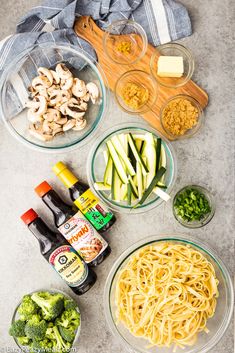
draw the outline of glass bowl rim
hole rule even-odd
[[[120,65],[128,65],[137,63],[145,54],[147,50],[148,42],[147,36],[145,31],[143,27],[138,23],[135,21],[128,19],[124,19],[120,20],[117,20],[112,22],[106,29],[102,40],[104,52],[108,56],[110,60]],[[114,27],[118,25],[122,25],[123,24],[129,24],[138,29],[138,35],[140,35],[142,39],[143,45],[143,46],[142,50],[140,54],[136,59],[132,61],[127,63],[123,63],[117,60],[114,60],[110,55],[106,47],[106,43],[112,29]]]
[[[31,295],[34,293],[45,291],[46,291],[53,294],[54,293],[59,293],[66,297],[67,298],[73,300],[77,305],[76,309],[80,315],[80,324],[78,328],[77,329],[76,334],[74,339],[73,344],[75,343],[77,342],[80,336],[81,332],[81,320],[82,318],[79,306],[75,300],[68,294],[61,290],[55,289],[49,289],[41,288],[25,294],[23,295]],[[11,324],[14,323],[15,319],[16,319],[17,311],[22,301],[23,297],[22,298],[18,303],[13,313],[11,320]],[[16,344],[20,349],[23,352],[27,352],[27,350],[25,351],[24,347],[28,347],[20,345],[15,337],[12,337]],[[73,348],[73,345],[72,346],[71,348]]]
[[[169,88],[178,88],[184,86],[191,78],[194,72],[195,68],[195,63],[191,50],[179,43],[171,42],[172,43],[168,43],[157,46],[152,55],[150,59],[150,69],[151,73],[155,78],[159,85]],[[176,84],[167,84],[162,82],[155,73],[153,69],[153,65],[155,61],[157,54],[162,50],[169,48],[174,48],[174,47],[185,54],[189,63],[190,69],[184,81],[180,83]]]
[[[114,211],[119,213],[132,214],[140,214],[151,210],[160,205],[165,201],[158,197],[149,203],[135,209],[131,208],[124,208],[117,204],[112,202],[105,197],[94,188],[93,177],[93,170],[92,166],[94,161],[94,158],[97,152],[107,138],[114,133],[116,133],[119,131],[129,129],[140,129],[146,132],[151,132],[155,135],[159,136],[163,140],[170,152],[172,161],[172,179],[171,184],[168,188],[168,195],[172,192],[176,179],[177,175],[177,161],[175,152],[173,147],[171,143],[157,130],[141,122],[126,122],[117,124],[107,129],[99,135],[95,143],[92,147],[89,153],[87,161],[87,172],[88,182],[90,187],[94,194],[104,202],[108,207]],[[156,205],[156,200],[158,202]]]
[[[114,90],[114,94],[115,100],[118,105],[121,109],[129,114],[133,114],[131,115],[138,114],[142,114],[150,111],[153,107],[157,100],[159,91],[158,88],[157,80],[151,74],[146,71],[139,69],[132,69],[130,70],[125,72],[119,77],[115,83]],[[142,75],[147,75],[151,82],[154,89],[154,97],[153,101],[150,106],[145,108],[146,109],[130,110],[126,108],[121,104],[120,104],[119,100],[117,96],[117,89],[118,85],[122,80],[124,78],[127,76],[131,76],[133,74],[137,74],[135,73],[139,73]]]
[[[26,138],[15,130],[5,116],[3,112],[3,106],[4,105],[0,104],[0,113],[5,126],[7,130],[13,137],[24,145],[35,151],[49,153],[60,153],[69,152],[78,148],[79,147],[83,147],[85,143],[87,143],[91,137],[90,135],[94,133],[95,134],[100,124],[107,112],[109,107],[109,91],[110,90],[106,89],[107,83],[107,79],[103,70],[100,64],[96,61],[92,62],[91,58],[87,52],[87,56],[84,54],[79,52],[79,49],[75,46],[71,44],[66,45],[62,43],[50,44],[50,49],[54,48],[59,49],[71,51],[75,54],[84,59],[89,65],[96,74],[99,81],[101,87],[102,105],[102,110],[99,114],[96,118],[92,130],[87,132],[81,140],[70,143],[68,145],[55,147],[43,146],[33,142],[31,142]],[[0,102],[2,102],[2,91],[5,84],[6,80],[12,72],[11,71],[14,66],[33,50],[37,50],[39,48],[48,48],[48,42],[44,43],[37,43],[23,51],[15,57],[12,61],[5,69],[0,80]],[[97,121],[97,117],[99,118]]]
[[[195,229],[200,228],[206,225],[211,221],[214,216],[216,209],[215,201],[213,196],[211,192],[204,186],[195,184],[188,184],[183,187],[177,191],[173,199],[172,204],[172,208],[173,214],[176,220],[183,226],[187,228]],[[188,222],[181,220],[181,219],[176,213],[174,206],[177,197],[184,191],[188,189],[189,188],[194,188],[196,189],[203,194],[209,202],[211,208],[211,212],[206,215],[201,221],[198,221],[194,223],[192,222]],[[203,224],[199,223],[202,222]]]
[[[203,123],[205,118],[203,109],[200,103],[193,97],[187,94],[181,93],[180,94],[174,95],[167,99],[163,104],[160,109],[160,113],[159,118],[161,126],[167,135],[171,138],[175,140],[179,140],[189,138],[193,136],[200,130],[201,126]],[[187,99],[193,102],[198,110],[199,112],[199,117],[197,125],[193,128],[192,128],[190,133],[188,135],[187,132],[183,135],[174,135],[164,127],[162,120],[163,111],[170,102],[179,98],[183,98],[187,100]]]
[[[138,353],[143,353],[143,351],[132,346],[123,336],[119,331],[113,317],[110,306],[110,294],[115,277],[123,263],[137,250],[152,243],[163,241],[176,241],[195,247],[198,251],[206,253],[209,257],[213,259],[217,265],[221,273],[224,278],[228,296],[230,301],[230,306],[226,310],[226,314],[217,332],[209,341],[209,347],[208,343],[198,351],[191,350],[186,353],[205,353],[212,349],[221,339],[229,326],[233,315],[234,297],[234,290],[231,277],[229,272],[221,257],[217,255],[217,251],[205,241],[199,240],[192,236],[187,234],[178,232],[172,233],[164,233],[148,236],[132,244],[117,257],[109,272],[104,288],[103,300],[105,311],[105,317],[109,328],[114,336],[118,338],[126,347],[133,349]]]

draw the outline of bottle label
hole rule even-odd
[[[67,245],[63,245],[54,250],[51,254],[49,258],[49,262],[66,283],[71,287],[76,287],[80,285],[84,282],[87,277],[88,273],[88,268],[77,254],[75,250],[71,246]]]
[[[107,248],[108,244],[97,232],[94,228],[87,220],[79,210],[75,215],[58,228],[61,233],[73,247],[83,258],[86,263],[90,263],[94,260]]]
[[[89,188],[77,199],[74,202],[75,204],[96,229],[98,230],[105,226],[112,218],[113,217],[113,213],[108,210],[105,205],[102,204],[99,200],[92,192]]]

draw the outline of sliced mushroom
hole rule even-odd
[[[58,134],[63,133],[63,130],[61,126],[53,130],[52,135],[54,136]]]
[[[42,115],[46,112],[47,108],[47,101],[45,97],[41,96],[36,96],[33,101],[30,102],[31,106],[31,108],[29,110],[32,115],[36,115],[40,116]]]
[[[53,84],[53,80],[54,80],[53,76],[50,70],[44,67],[39,67],[38,70],[39,75],[47,77],[47,78],[51,85]]]
[[[87,103],[82,101],[79,103],[79,107],[81,111],[86,111],[88,107]]]
[[[92,103],[95,104],[97,101],[99,97],[99,90],[96,84],[92,82],[89,82],[86,86],[88,92],[89,92]]]
[[[73,130],[78,131],[82,130],[86,127],[87,123],[86,119],[82,119],[84,120],[77,121],[75,127],[74,125]]]
[[[59,89],[55,89],[48,91],[49,96],[48,101],[48,105],[51,106],[55,106],[59,104],[61,102],[62,98],[61,90]]]
[[[30,122],[36,124],[34,123],[39,123],[43,122],[43,117],[34,113],[33,113],[31,109],[29,109],[27,113],[27,117]]]
[[[37,129],[36,131],[34,124],[33,126],[30,126],[29,131],[29,133],[37,139],[44,142],[52,140],[53,136],[51,135],[43,134],[42,130],[41,129]]]
[[[84,97],[87,93],[87,90],[85,82],[77,78],[74,78],[74,84],[73,82],[72,92],[74,96],[80,98]]]
[[[57,121],[61,118],[61,114],[59,110],[51,108],[48,108],[46,113],[43,116],[43,118],[49,122]]]
[[[52,70],[50,70],[51,73],[53,77],[53,84],[59,85],[60,83],[60,78],[56,71]]]
[[[46,133],[51,134],[52,132],[51,124],[48,120],[44,120],[42,126],[43,133]]]
[[[63,115],[67,115],[68,102],[63,103],[60,107],[59,106],[60,111]]]
[[[63,90],[65,89],[61,90],[61,103],[63,103],[68,102],[71,98],[72,96],[70,91],[68,90]]]
[[[80,103],[76,102],[76,99],[72,99],[68,102],[66,110],[66,114],[76,119],[77,119],[81,118],[84,114],[85,110],[87,110],[80,107]]]
[[[47,77],[43,76],[39,76],[35,77],[32,81],[32,88],[33,86],[34,90],[39,91],[44,90],[42,89],[48,88],[52,85],[51,84]]]
[[[39,107],[39,103],[36,101],[34,100],[36,99],[31,99],[33,100],[29,100],[26,105],[27,108],[32,109],[37,109]]]
[[[57,124],[62,125],[66,124],[68,120],[67,117],[64,117],[56,121]]]
[[[90,95],[88,91],[82,98],[83,101],[88,102],[90,98]]]
[[[58,64],[57,64],[56,68],[56,72],[58,75],[60,79],[65,80],[73,76],[72,75],[72,74],[68,68],[62,63]]]
[[[73,85],[73,77],[69,77],[68,79],[62,79],[60,85],[60,86],[62,90],[66,90],[67,91],[71,89]]]
[[[63,126],[63,130],[64,132],[69,130],[73,128],[75,126],[76,122],[76,120],[74,119],[70,119],[72,120],[68,120],[68,122],[64,125]]]
[[[53,91],[58,90],[60,90],[60,85],[58,84],[53,84],[52,86],[47,89],[48,95],[50,95]]]
[[[84,116],[86,112],[77,112],[76,115],[76,119],[78,120],[82,120],[82,119]]]
[[[57,130],[55,129],[61,128],[61,125],[56,123],[57,122],[52,122],[51,121],[50,126],[52,130]]]

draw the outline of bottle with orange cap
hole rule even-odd
[[[114,223],[116,219],[113,213],[102,203],[100,201],[93,193],[89,187],[89,186],[79,181],[77,177],[71,172],[63,162],[59,162],[54,165],[52,169],[65,186],[69,189],[70,196],[72,200],[78,208],[90,222],[94,227],[97,230],[102,233],[108,230]]]
[[[65,238],[83,258],[86,263],[92,266],[96,266],[102,262],[111,252],[111,248],[101,235],[97,232],[90,222],[86,219],[82,213],[78,210],[77,211],[63,201],[57,193],[52,188],[48,182],[44,181],[35,188],[35,191],[46,205],[52,212],[54,217],[54,221],[56,226],[60,232]]]
[[[20,216],[23,221],[38,240],[40,247],[41,254],[67,284],[77,295],[81,295],[88,291],[96,281],[96,274],[88,266],[77,252],[61,234],[53,232],[32,208]]]

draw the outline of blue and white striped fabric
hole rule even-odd
[[[124,19],[131,19],[139,23],[145,29],[149,42],[156,46],[161,44],[179,39],[191,35],[191,24],[188,13],[184,6],[179,3],[172,0],[45,0],[43,5],[34,7],[25,17],[23,17],[17,26],[17,33],[6,38],[0,43],[0,79],[7,64],[15,57],[27,49],[38,43],[69,44],[75,45],[77,48],[94,60],[97,58],[93,49],[87,42],[82,39],[77,37],[73,30],[74,21],[76,17],[84,15],[90,15],[103,30],[114,21]],[[19,99],[17,109],[13,109],[14,114],[20,110],[19,103],[22,99]],[[24,76],[27,76],[27,67],[24,71]],[[27,82],[22,82],[21,86],[25,86]]]

